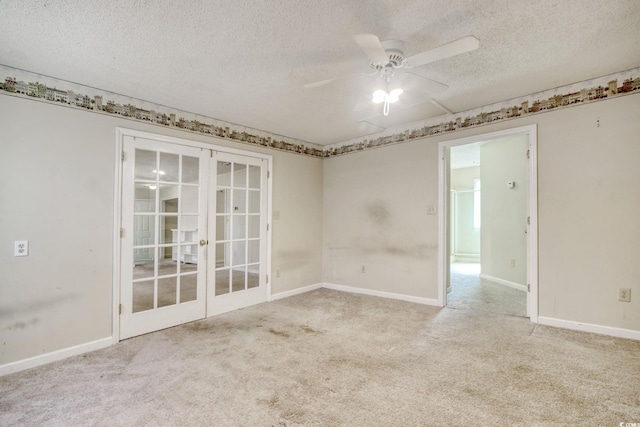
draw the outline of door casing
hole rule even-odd
[[[456,146],[516,135],[526,135],[528,139],[528,194],[527,213],[529,220],[527,239],[527,283],[529,290],[527,297],[527,312],[531,322],[538,323],[538,202],[537,179],[537,124],[526,126],[441,142],[439,146],[438,158],[439,178],[439,198],[438,203],[439,209],[438,282],[438,305],[442,307],[446,306],[446,293],[449,280],[450,224],[450,184],[449,180],[450,164],[450,148]]]

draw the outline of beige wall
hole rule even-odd
[[[437,298],[438,215],[427,215],[427,207],[438,202],[438,142],[538,123],[539,253],[539,315],[553,318],[640,331],[640,274],[635,266],[640,256],[640,223],[637,218],[640,207],[640,143],[640,93],[603,101],[516,119],[436,137],[324,160],[267,150],[171,129],[9,96],[0,96],[1,159],[0,163],[0,365],[111,336],[112,249],[115,147],[116,126],[273,154],[273,209],[280,217],[273,221],[273,270],[280,269],[280,278],[272,276],[273,294],[323,282],[433,299]],[[13,258],[13,240],[29,239],[30,256]],[[632,303],[617,302],[618,287],[632,288]]]
[[[437,217],[426,215],[426,205],[437,204],[438,143],[445,141],[538,123],[539,281],[539,315],[558,319],[640,331],[640,274],[635,265],[640,257],[640,222],[637,215],[640,210],[640,93],[594,103],[542,113],[440,136],[328,159],[324,163],[324,240],[325,280],[337,284],[431,298],[436,298],[438,270],[436,259],[438,226]],[[632,303],[617,302],[618,287],[632,288]],[[360,264],[368,264],[366,273],[360,273]]]
[[[281,211],[281,217],[273,226],[273,268],[281,269],[281,278],[272,277],[272,294],[322,281],[322,160],[293,154],[264,149],[167,128],[0,94],[0,127],[1,131],[0,182],[0,365],[112,336],[112,238],[114,219],[115,130],[118,126],[273,155],[273,209]],[[13,240],[30,240],[30,254],[26,257],[13,257]]]
[[[468,167],[456,169],[451,169],[451,178],[450,185],[451,189],[456,190],[474,190],[474,179],[480,178],[480,166],[471,166],[473,167]]]
[[[539,129],[539,156],[540,286],[540,315],[601,325],[640,330],[640,270],[636,267],[640,256],[640,222],[638,216],[640,205],[640,93],[613,100],[570,109],[549,117]],[[617,290],[621,288],[632,288],[632,303],[617,302]]]
[[[528,161],[526,155],[528,147],[528,137],[523,135],[502,138],[485,143],[480,149],[481,209],[481,274],[515,283],[526,287],[527,238],[524,232],[527,227],[526,219],[527,213],[527,191]],[[515,183],[513,188],[506,187],[509,180]]]
[[[322,196],[323,174],[322,160],[288,153],[274,153],[273,232],[272,293],[279,293],[322,282],[322,229],[323,225],[322,210]],[[275,277],[278,269],[280,277]]]
[[[438,203],[437,176],[437,144],[414,142],[327,159],[324,163],[324,280],[330,283],[433,299],[437,299],[437,286],[438,230],[438,215],[427,215],[427,207]],[[362,264],[367,272],[362,273]]]

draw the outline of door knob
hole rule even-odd
[[[207,242],[206,240],[200,240],[200,246],[204,246],[208,243]]]

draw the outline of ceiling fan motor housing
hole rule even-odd
[[[381,42],[383,47],[388,58],[388,62],[384,64],[372,61],[371,60],[370,67],[379,70],[389,65],[395,68],[403,67],[405,58],[404,53],[404,43],[400,40],[386,40]]]

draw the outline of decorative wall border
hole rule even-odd
[[[201,115],[187,112],[158,104],[71,82],[0,64],[0,94],[12,95],[89,111],[97,113],[119,116],[128,119],[170,127],[205,135],[228,139],[237,142],[315,157],[323,157],[323,146],[227,122]]]
[[[475,109],[447,115],[445,120],[440,116],[415,123],[410,127],[406,124],[393,127],[379,133],[377,137],[360,137],[330,145],[324,146],[324,157],[332,157],[404,142],[416,139],[434,136],[492,123],[545,112],[613,98],[634,93],[640,93],[640,67],[532,94],[502,102],[484,106]],[[618,86],[618,81],[622,81],[622,85]]]
[[[378,133],[376,137],[361,137],[325,146],[315,144],[246,127],[122,95],[0,64],[0,93],[81,109],[103,114],[115,115],[129,119],[160,125],[262,147],[319,158],[328,158],[380,147],[443,134],[525,116],[613,98],[640,92],[640,67],[596,78],[453,114],[428,119],[409,125],[400,125]]]

